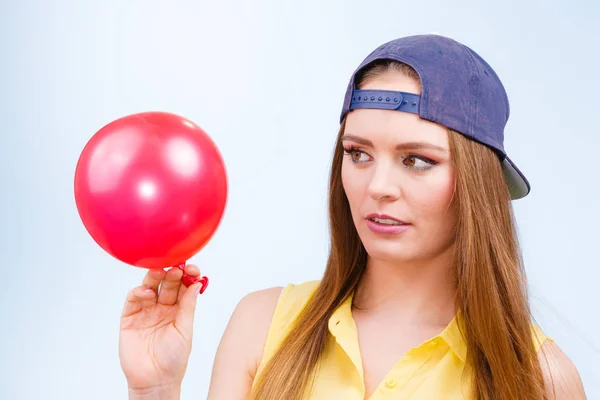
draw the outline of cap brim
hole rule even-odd
[[[515,200],[522,198],[528,195],[531,188],[529,183],[523,174],[509,158],[505,157],[502,163],[503,168],[505,177],[507,182],[512,199]]]

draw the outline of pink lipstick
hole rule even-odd
[[[403,232],[407,230],[410,226],[410,224],[396,218],[383,214],[369,214],[366,218],[366,224],[373,232],[383,234],[398,234]]]

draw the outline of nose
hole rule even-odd
[[[388,163],[380,162],[373,168],[373,174],[369,183],[368,189],[368,193],[370,197],[377,201],[382,200],[392,201],[398,199],[401,195],[401,191],[399,179],[399,172],[394,170],[393,166]]]

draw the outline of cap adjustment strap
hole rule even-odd
[[[371,109],[381,109],[402,111],[419,114],[419,108],[420,96],[415,94],[396,91],[382,90],[354,90],[352,94],[349,110],[364,108]]]

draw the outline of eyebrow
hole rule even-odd
[[[395,147],[397,151],[398,150],[412,150],[427,149],[431,149],[447,153],[448,151],[447,149],[439,146],[424,142],[407,142],[405,143],[399,144]],[[373,147],[372,142],[359,136],[348,134],[344,134],[341,139],[342,141],[346,140],[350,140],[365,146]]]

